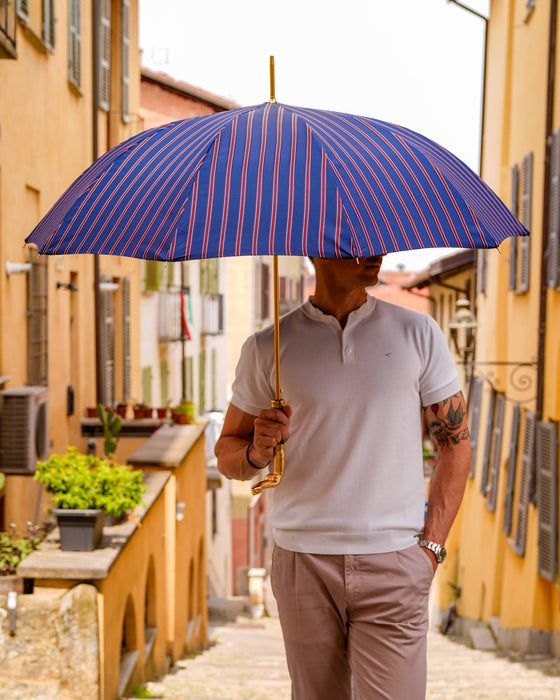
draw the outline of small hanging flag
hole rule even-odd
[[[187,340],[193,340],[189,329],[189,324],[187,319],[187,315],[185,307],[185,295],[181,292],[180,296],[181,302],[181,310],[182,322],[184,334]]]

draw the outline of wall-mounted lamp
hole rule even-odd
[[[74,292],[78,291],[78,289],[74,282],[66,283],[62,283],[64,282],[57,281],[56,285],[57,289],[62,288],[72,292]]]
[[[448,326],[455,349],[458,355],[462,357],[465,364],[474,351],[476,331],[478,324],[470,308],[470,303],[468,299],[459,299],[456,303],[456,311],[449,322]]]
[[[27,273],[31,270],[32,264],[30,263],[13,263],[7,260],[6,265],[6,273],[9,278],[13,274]]]

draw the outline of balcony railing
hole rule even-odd
[[[181,340],[182,336],[181,297],[179,291],[160,291],[158,297],[158,337],[160,342],[172,342]]]

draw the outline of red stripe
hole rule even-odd
[[[222,225],[220,235],[219,254],[222,258],[225,247],[225,237],[226,227],[229,210],[229,205],[231,182],[231,175],[236,136],[237,128],[237,121],[233,121],[231,130],[229,151],[226,172],[224,199],[224,203],[222,213]]]
[[[321,158],[321,201],[319,231],[319,244],[320,256],[324,257],[325,222],[326,208],[326,154],[322,151]],[[337,232],[335,228],[335,237],[336,239]]]
[[[271,206],[272,206],[270,230],[270,238],[269,251],[270,255],[274,255],[274,245],[278,199],[278,182],[280,158],[282,127],[282,108],[279,108],[277,121],[275,158],[273,180],[273,189]]]
[[[252,111],[248,116],[247,126],[247,130],[241,180],[241,193],[239,214],[238,223],[238,233],[236,245],[236,255],[240,256],[242,234],[243,228],[245,208],[246,182],[247,180],[248,164],[252,131],[252,125],[254,114]]]
[[[193,184],[191,196],[191,206],[188,230],[187,233],[185,251],[185,259],[190,259],[193,239],[194,225],[196,215],[198,191],[198,174]]]
[[[305,191],[304,194],[304,216],[302,234],[302,244],[303,250],[307,250],[308,229],[309,223],[309,213],[310,177],[311,155],[311,136],[310,129],[306,124],[306,136],[307,140],[306,153]]]
[[[203,238],[202,255],[203,257],[207,257],[207,253],[210,227],[215,185],[216,168],[220,141],[220,135],[218,135],[214,142],[214,148],[211,165],[209,181],[209,187],[207,201],[207,206],[205,224],[205,229]]]

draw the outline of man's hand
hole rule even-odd
[[[258,456],[258,461],[264,464],[269,460],[273,459],[276,446],[282,442],[286,443],[289,438],[289,426],[292,410],[290,406],[284,406],[284,409],[265,409],[260,412],[254,423],[253,448],[254,453]]]
[[[438,565],[437,559],[434,553],[430,550],[424,547],[422,547],[422,549],[426,555],[430,558],[434,573],[436,572]]]

